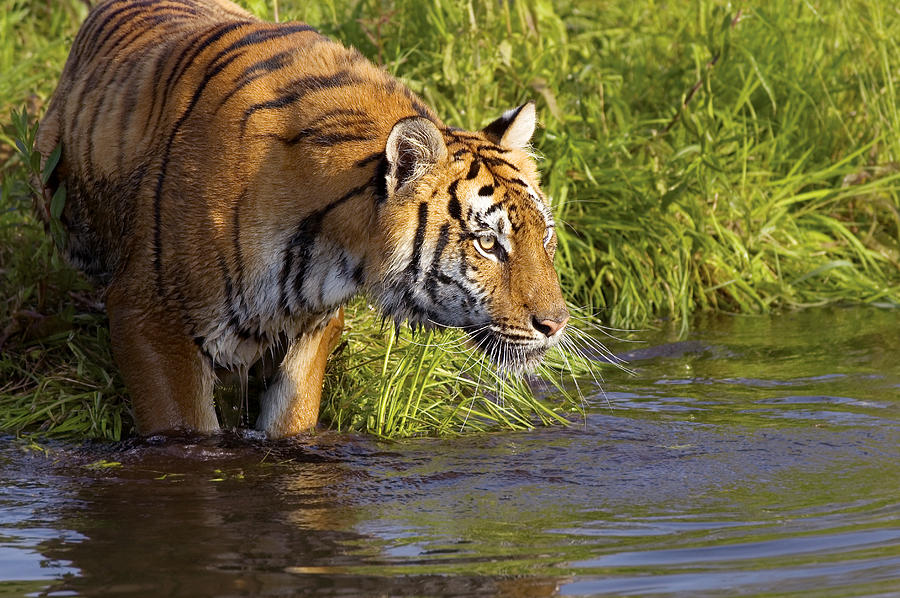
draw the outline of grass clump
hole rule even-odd
[[[566,410],[576,409],[577,404],[564,398],[555,404],[536,398],[529,384],[547,385],[538,378],[504,377],[497,374],[481,355],[464,348],[465,339],[459,333],[385,328],[375,310],[359,300],[351,305],[352,317],[330,367],[326,381],[323,417],[337,429],[362,430],[385,438],[427,435],[451,435],[499,428],[528,429],[537,424],[562,423]],[[552,366],[547,366],[545,373],[550,374]],[[557,389],[565,391],[560,381]]]
[[[581,0],[490,1],[332,0],[316,3],[280,0],[280,19],[303,19],[382,64],[428,101],[449,124],[476,129],[525,99],[537,99],[543,125],[534,141],[542,156],[543,188],[552,196],[561,240],[556,264],[569,301],[611,326],[646,326],[661,317],[680,319],[687,328],[692,313],[709,310],[755,313],[836,302],[900,305],[900,112],[897,89],[900,66],[900,14],[889,0],[824,0],[815,4],[778,0],[748,7],[721,1],[671,4]],[[0,207],[0,351],[0,427],[62,430],[107,437],[128,433],[130,422],[109,352],[102,309],[80,278],[61,263],[28,209],[27,166],[12,154],[14,131],[5,126],[0,141],[3,191]],[[526,382],[499,382],[489,369],[458,353],[459,337],[387,332],[362,300],[350,306],[343,347],[329,371],[322,417],[337,427],[394,437],[557,421],[575,403],[563,401],[551,408],[534,398]],[[64,0],[43,8],[21,0],[0,0],[0,68],[0,115],[25,104],[37,113],[56,83],[69,44],[85,12],[84,1]],[[600,350],[587,323],[550,377],[555,380],[574,352],[595,356]],[[270,19],[275,5],[267,0],[246,0],[243,5]]]

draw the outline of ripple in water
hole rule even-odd
[[[0,451],[0,595],[331,596],[399,595],[499,596],[760,594],[833,596],[900,593],[900,364],[900,312],[874,309],[832,309],[768,317],[717,317],[700,322],[688,340],[661,332],[640,334],[643,346],[612,347],[628,357],[634,376],[606,367],[603,392],[587,398],[584,419],[571,426],[449,440],[427,439],[387,444],[330,432],[292,442],[265,443],[252,434],[177,441],[134,441],[117,445],[53,445],[48,456],[12,439]]]

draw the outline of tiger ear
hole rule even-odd
[[[417,180],[438,163],[446,159],[448,152],[444,138],[432,120],[420,117],[408,117],[396,122],[387,139],[385,154],[388,165],[386,177],[387,189],[394,192]]]
[[[490,141],[505,148],[512,149],[523,149],[529,144],[536,128],[536,110],[534,101],[530,101],[521,106],[508,110],[500,117],[485,127],[482,132]]]

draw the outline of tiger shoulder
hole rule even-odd
[[[536,165],[527,151],[537,120],[533,102],[510,109],[479,132],[450,128],[406,86],[357,52],[327,38],[305,23],[265,23],[228,0],[107,0],[92,9],[77,36],[37,136],[37,149],[46,157],[60,144],[62,154],[44,196],[65,184],[68,197],[60,220],[66,232],[65,256],[105,290],[113,353],[132,400],[136,424],[142,435],[182,429],[208,433],[219,428],[211,394],[219,371],[247,369],[269,351],[284,355],[262,398],[257,426],[274,438],[300,433],[316,424],[326,357],[340,338],[343,305],[357,293],[366,293],[386,317],[427,327],[458,328],[499,367],[518,372],[533,367],[564,334],[568,315],[553,265],[556,231],[549,200],[541,190]]]

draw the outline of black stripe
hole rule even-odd
[[[416,281],[418,277],[418,273],[420,269],[419,264],[421,257],[422,247],[424,243],[426,230],[428,221],[428,202],[422,202],[419,204],[418,217],[418,223],[413,242],[413,251],[412,258],[407,268],[407,272],[412,281]]]
[[[112,44],[110,50],[115,51],[126,39],[130,38],[125,47],[145,33],[152,31],[152,27],[136,27],[127,30],[116,38]],[[142,25],[150,21],[155,25],[159,24],[161,19],[166,19],[159,15],[145,15],[138,18],[135,22]],[[101,41],[97,42],[95,46],[97,50],[101,49],[112,36],[120,30],[118,26],[108,32]]]
[[[517,186],[522,188],[522,192],[528,193],[528,184],[521,179],[517,177],[507,177],[500,175],[493,171],[490,172],[496,183],[497,182],[502,183],[511,188]]]
[[[164,67],[166,66],[169,56],[167,52],[158,52],[155,61],[154,72],[151,81],[156,82],[160,81]],[[151,103],[147,111],[147,116],[144,125],[144,131],[149,130],[151,123],[153,117],[155,104]],[[165,112],[164,107],[160,105],[160,118]],[[154,90],[154,102],[156,98],[156,92],[157,86]]]
[[[438,294],[438,282],[435,276],[428,276],[422,284],[422,285],[432,304],[439,305],[441,304],[440,297]]]
[[[484,196],[493,196],[494,192],[494,187],[491,185],[484,185],[479,189],[478,194]]]
[[[364,167],[369,164],[384,157],[384,152],[376,152],[365,157],[359,160],[355,163],[355,167],[359,168]]]
[[[478,299],[477,295],[459,281],[442,272],[437,272],[434,278],[440,283],[445,285],[454,286],[464,295],[464,299],[467,306],[471,311],[478,303]]]
[[[164,105],[171,91],[177,82],[203,51],[229,33],[235,30],[253,24],[247,20],[246,22],[234,22],[226,24],[219,24],[214,28],[206,31],[204,35],[193,40],[181,53],[174,64],[162,89],[162,96],[153,98],[155,105]]]
[[[521,221],[517,216],[519,207],[514,203],[509,203],[507,209],[507,213],[510,224],[514,233],[519,231],[523,225],[519,223]]]
[[[373,178],[373,186],[375,190],[375,202],[376,206],[383,204],[387,199],[387,177],[389,166],[385,153],[381,151],[379,161],[377,164]]]
[[[296,23],[276,26],[266,29],[255,29],[246,35],[230,44],[218,53],[210,64],[213,65],[220,60],[239,49],[261,44],[272,40],[307,31],[317,32],[313,27],[302,23]],[[284,58],[296,50],[292,49],[270,58],[275,62],[263,61],[259,62],[245,70],[241,77],[246,77],[249,71],[255,67],[260,68],[264,71],[254,76],[250,76],[248,80],[234,88],[220,101],[219,108],[239,89],[269,72],[282,68],[288,62],[283,62]]]
[[[291,58],[295,56],[298,50],[297,48],[291,48],[257,62],[245,68],[236,81],[237,85],[245,85],[248,81],[257,78],[262,75],[273,72],[282,68],[291,62]]]
[[[387,89],[390,94],[394,94],[398,85],[401,89],[403,94],[410,102],[412,109],[420,116],[436,123],[436,117],[433,112],[418,99],[409,88],[399,83],[396,79],[388,78],[385,82]]]
[[[459,221],[461,227],[464,231],[468,229],[466,220],[462,219],[461,206],[457,194],[458,180],[454,180],[449,186],[448,191],[450,198],[448,202],[448,212],[451,217]]]
[[[259,44],[264,42],[302,32],[310,31],[318,33],[313,27],[303,23],[294,23],[275,26],[268,29],[256,29],[226,47],[220,54],[217,59],[234,51],[241,48]]]
[[[452,197],[448,203],[448,212],[451,217],[458,220],[461,220],[461,205],[456,197]]]
[[[494,212],[502,207],[503,201],[498,202],[492,204],[492,205],[488,207],[488,208],[483,214],[484,217],[488,216]]]
[[[94,17],[90,26],[83,31],[82,43],[78,44],[77,52],[72,53],[80,60],[83,52],[89,47],[96,51],[100,50],[111,36],[122,27],[123,23],[133,15],[123,13],[141,12],[143,8],[148,7],[152,9],[147,16],[151,15],[155,12],[161,13],[155,17],[162,17],[178,11],[192,15],[198,14],[193,6],[185,4],[176,7],[172,6],[158,6],[158,0],[142,0],[136,2],[132,0],[129,4],[110,12],[105,17],[100,18],[104,11],[112,8],[117,3],[111,2],[100,8]],[[107,33],[103,40],[98,42],[98,38],[106,27],[114,19],[119,15],[124,15]],[[142,15],[140,21],[145,20]],[[152,30],[145,27],[144,30]]]
[[[370,141],[375,139],[375,134],[370,120],[363,118],[367,115],[359,110],[342,108],[329,111],[316,118],[310,125],[305,127],[289,138],[285,138],[279,135],[271,134],[266,136],[275,138],[288,145],[293,145],[306,140],[314,144],[322,146],[329,146],[352,141]],[[342,129],[352,128],[365,129],[369,133],[357,132],[335,132],[328,129]],[[355,117],[330,122],[317,126],[313,124],[331,119],[337,116]]]
[[[352,275],[353,279],[357,286],[362,286],[364,282],[364,266],[365,262],[364,260],[360,260]]]
[[[291,58],[296,55],[297,49],[292,48],[265,59],[257,62],[246,68],[240,76],[235,80],[235,86],[220,100],[217,110],[221,109],[236,93],[253,82],[271,73],[279,70],[292,63]]]
[[[452,155],[453,160],[458,160],[463,156],[467,154],[471,154],[473,153],[470,149],[466,148],[462,148],[454,152],[453,157]]]
[[[468,172],[466,176],[466,180],[471,180],[476,178],[480,170],[480,162],[477,158],[473,159]]]
[[[317,211],[302,220],[293,238],[290,245],[298,262],[293,284],[294,295],[298,303],[302,301],[302,288],[306,275],[312,250],[322,226],[325,212]]]
[[[425,288],[434,303],[438,304],[440,303],[436,288],[438,284],[455,287],[462,297],[458,297],[464,304],[467,311],[473,311],[479,304],[478,297],[474,292],[465,286],[458,280],[450,276],[443,272],[439,271],[434,273],[429,286]],[[470,282],[472,282],[470,278],[463,276]],[[466,269],[463,265],[462,270]]]
[[[434,121],[434,116],[432,112],[425,106],[421,103],[417,101],[413,101],[412,106],[418,115],[429,120]]]
[[[439,303],[436,291],[436,286],[435,282],[440,279],[441,272],[440,263],[443,252],[448,244],[450,236],[449,227],[449,223],[444,223],[441,227],[436,245],[434,254],[429,272],[429,277],[425,282],[426,290],[434,303]]]
[[[491,152],[495,154],[506,154],[510,153],[510,152],[497,145],[488,143],[486,144],[475,145],[474,149],[477,153],[482,154],[486,152]]]
[[[520,169],[508,161],[502,158],[495,156],[488,156],[481,154],[479,154],[482,160],[489,166],[494,166],[503,165],[517,172],[520,172]]]
[[[470,264],[467,259],[467,253],[466,246],[462,244],[458,246],[459,250],[458,269],[459,276],[472,284],[477,284],[477,281],[469,276],[469,270],[475,272],[479,271],[478,267],[473,264]]]
[[[241,124],[241,132],[244,132],[249,119],[256,111],[283,108],[291,105],[310,93],[321,91],[338,87],[346,86],[362,82],[357,76],[349,74],[345,69],[332,75],[316,76],[307,76],[294,81],[279,90],[282,95],[274,99],[254,104],[245,110]]]
[[[137,22],[141,23],[142,27],[136,27],[120,35],[112,44],[110,51],[117,50],[123,52],[132,44],[143,36],[149,34],[158,35],[159,31],[154,26],[164,22],[173,23],[182,22],[188,18],[185,14],[197,14],[192,10],[183,9],[183,13],[179,15],[167,12],[162,14],[150,14],[140,18]],[[128,60],[115,63],[120,70],[123,64],[127,62],[129,75],[133,72],[136,65],[142,64],[142,60],[136,58],[133,52]],[[106,37],[97,47],[102,47],[111,36],[116,33],[117,27],[110,30]],[[132,84],[131,88],[138,87]],[[123,43],[123,47],[119,48]]]
[[[126,6],[112,11],[104,18],[100,18],[104,10],[112,8],[116,3],[108,4],[98,11],[92,24],[96,25],[93,30],[85,29],[79,31],[78,36],[81,41],[77,50],[73,49],[73,56],[68,60],[76,64],[82,60],[81,54],[89,49],[97,49],[93,45],[96,38],[110,21],[122,13],[133,9],[137,10],[153,0],[145,0],[134,5]],[[86,95],[97,89],[102,78],[107,74],[106,70],[99,68],[92,68],[77,98],[72,103],[77,106],[86,106]],[[67,132],[71,138],[75,133],[75,125],[80,121],[83,114],[79,114],[76,118],[71,120],[69,129]],[[106,97],[102,94],[101,100]],[[116,30],[115,26],[112,31]]]
[[[114,50],[128,37],[136,33],[135,39],[139,37],[144,33],[154,31],[156,25],[172,20],[174,13],[168,12],[157,14],[152,13],[141,16],[133,21],[134,28],[119,36],[110,47],[110,51]],[[97,50],[102,49],[110,38],[119,30],[119,25],[109,31],[96,45]],[[197,14],[192,11],[183,10],[182,19],[186,15]]]
[[[79,34],[80,40],[78,46],[73,53],[77,62],[86,58],[84,53],[90,50],[95,51],[99,49],[96,45],[97,38],[101,35],[103,31],[110,22],[118,16],[125,12],[134,12],[138,11],[143,7],[152,4],[154,0],[143,0],[110,11],[104,16],[104,12],[113,7],[116,3],[111,3],[99,8],[90,24],[85,26]],[[118,27],[113,28],[115,31]]]
[[[302,286],[307,270],[312,247],[321,228],[323,220],[328,213],[352,198],[363,193],[370,186],[370,182],[352,189],[339,198],[307,215],[299,224],[295,232],[290,239],[285,250],[285,260],[280,278],[281,294],[281,301],[284,312],[290,314],[289,290],[288,286],[295,259],[299,262],[292,287],[298,304],[302,301]]]
[[[437,271],[439,262],[443,252],[449,242],[449,223],[444,223],[441,227],[439,234],[438,240],[436,244],[435,253],[432,263],[432,269]]]

